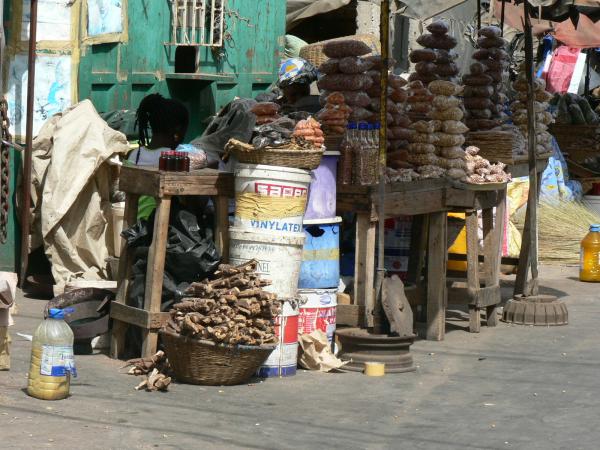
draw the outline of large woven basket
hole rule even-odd
[[[165,347],[165,351],[176,379],[186,383],[204,385],[232,385],[244,383],[252,377],[274,349],[276,345],[268,346],[246,346],[240,345],[234,346],[218,345],[211,341],[195,339],[165,331],[160,332]]]
[[[477,146],[480,150],[478,154],[492,162],[501,162],[509,165],[514,164],[527,159],[525,138],[520,134],[514,132],[501,130],[491,130],[487,131],[467,132],[465,145],[470,146]]]
[[[324,148],[318,149],[312,149],[272,148],[256,149],[251,145],[243,143],[232,138],[227,144],[226,151],[231,152],[237,159],[240,163],[269,165],[287,167],[308,170],[314,170],[319,166],[324,152]]]
[[[573,161],[580,163],[591,157],[596,157],[600,156],[600,126],[596,125],[588,125],[586,124],[578,125],[550,124],[549,131],[556,139],[562,152],[567,153],[569,158]]]
[[[381,54],[381,49],[379,36],[364,34],[359,35],[352,35],[328,40],[322,41],[305,46],[300,51],[300,57],[308,61],[317,67],[328,59],[323,52],[323,48],[326,43],[334,41],[347,40],[357,40],[366,43],[372,50],[372,54]]]

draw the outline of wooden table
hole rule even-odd
[[[212,196],[215,205],[216,215],[215,243],[225,261],[228,255],[228,202],[234,192],[233,174],[210,169],[187,172],[165,172],[154,169],[124,166],[121,170],[119,188],[126,193],[126,200],[124,216],[124,228],[128,228],[136,223],[139,197],[145,195],[156,198],[157,204],[152,242],[149,251],[145,285],[144,308],[140,309],[127,304],[133,254],[127,247],[123,238],[119,269],[117,297],[111,308],[111,316],[113,324],[110,356],[117,359],[124,349],[125,341],[125,333],[128,325],[135,325],[142,329],[143,334],[142,357],[151,356],[156,352],[158,332],[168,319],[169,314],[160,312],[171,200],[172,196]]]
[[[490,318],[488,325],[494,326],[496,322],[496,306],[500,301],[500,290],[498,284],[502,240],[504,221],[493,222],[493,208],[498,208],[499,217],[504,217],[506,185],[490,190],[475,186],[458,188],[443,178],[402,183],[394,183],[386,186],[386,218],[402,215],[426,215],[426,229],[421,236],[427,236],[423,246],[427,249],[427,292],[426,297],[427,319],[426,339],[442,340],[445,332],[445,320],[448,292],[446,275],[447,267],[447,212],[452,211],[466,212],[468,244],[467,267],[467,287],[451,287],[451,300],[470,304],[470,330],[478,333],[480,324],[479,310],[485,308]],[[371,328],[376,318],[374,291],[376,232],[378,195],[377,187],[349,186],[339,185],[338,190],[338,213],[353,212],[357,215],[355,252],[354,305],[347,307],[343,305],[338,309],[340,321]],[[484,278],[479,277],[478,209],[483,211],[484,236]]]

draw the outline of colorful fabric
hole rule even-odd
[[[573,180],[569,180],[568,174],[568,170],[566,162],[555,139],[553,137],[552,142],[554,153],[549,159],[547,167],[542,175],[540,198],[543,200],[557,201],[555,200],[568,201],[580,200],[583,194],[581,184],[577,181]]]
[[[292,84],[310,84],[317,79],[317,72],[314,66],[307,61],[301,58],[291,58],[283,61],[280,67],[278,75],[278,85],[280,88],[288,86]]]

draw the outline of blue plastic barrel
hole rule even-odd
[[[337,288],[339,284],[340,272],[339,249],[341,216],[330,219],[305,220],[303,225],[306,238],[303,251],[303,260],[301,265],[298,288],[302,289],[324,289]]]

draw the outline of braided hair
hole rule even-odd
[[[140,146],[147,146],[149,142],[149,128],[153,135],[162,134],[173,136],[179,133],[182,137],[186,133],[189,122],[189,115],[185,106],[178,100],[164,98],[161,94],[155,93],[147,96],[141,101],[136,114],[136,125],[139,131],[139,142]]]

